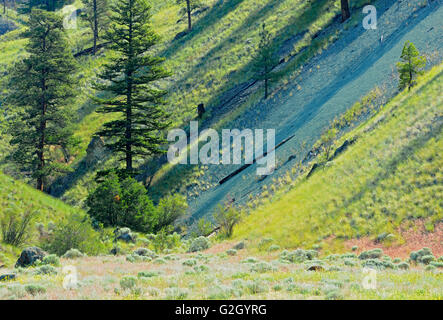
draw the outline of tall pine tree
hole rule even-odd
[[[29,28],[26,35],[29,39],[26,49],[28,54],[26,58],[16,63],[11,71],[11,92],[8,100],[10,104],[16,107],[19,112],[19,117],[11,124],[10,131],[12,136],[11,143],[15,148],[10,157],[22,166],[21,168],[29,172],[36,181],[37,189],[44,191],[46,178],[65,168],[51,156],[50,151],[58,147],[67,148],[72,141],[72,132],[70,128],[72,113],[69,109],[69,102],[75,95],[73,77],[75,69],[75,61],[65,39],[62,18],[56,14],[33,8],[29,22]]]
[[[260,42],[257,49],[256,55],[253,62],[253,68],[255,75],[256,80],[264,81],[265,90],[264,97],[267,100],[269,92],[269,87],[270,83],[274,77],[272,70],[278,64],[278,60],[275,54],[272,44],[272,37],[266,28],[266,26],[263,22],[262,29],[260,32]]]
[[[95,99],[101,106],[96,112],[107,114],[111,113],[120,115],[119,119],[105,123],[102,129],[97,134],[106,138],[107,146],[114,154],[124,154],[125,173],[131,176],[135,174],[133,163],[135,157],[144,157],[164,152],[161,147],[166,141],[161,135],[161,131],[169,126],[169,116],[164,110],[164,97],[167,92],[157,88],[156,83],[170,75],[161,65],[164,59],[153,55],[150,51],[159,41],[159,37],[155,33],[150,24],[150,7],[145,0],[121,0],[112,5],[111,25],[105,37],[110,43],[109,48],[118,54],[113,61],[106,65],[100,77],[104,83],[95,85],[96,89],[110,93],[113,97],[109,99]]]
[[[97,51],[97,43],[99,39],[102,30],[107,26],[109,18],[109,7],[108,0],[82,0],[84,5],[83,16],[88,22],[90,26],[92,32],[93,38],[93,54],[95,55]]]

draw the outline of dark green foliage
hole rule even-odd
[[[426,64],[426,58],[420,55],[413,43],[407,41],[404,46],[401,56],[401,62],[397,63],[397,68],[400,75],[399,90],[402,90],[406,88],[409,90],[416,84],[416,77],[424,72],[422,71]]]
[[[121,182],[115,173],[111,172],[104,181],[88,197],[86,202],[89,209],[88,214],[96,221],[100,222],[106,227],[112,226],[127,227],[137,231],[146,232],[152,231],[157,224],[155,221],[156,217],[156,209],[148,196],[145,188],[133,178],[127,178]]]
[[[188,205],[186,201],[186,197],[180,194],[174,194],[161,199],[159,203],[157,208],[156,219],[156,223],[154,231],[158,231],[168,226],[173,224],[177,219],[185,215]]]
[[[55,14],[41,10],[33,10],[30,16],[29,29],[25,34],[29,38],[29,42],[26,46],[27,57],[16,63],[11,71],[9,103],[16,107],[18,114],[17,118],[11,122],[10,131],[12,138],[10,144],[16,147],[9,158],[21,165],[22,170],[30,172],[33,178],[37,180],[37,189],[43,190],[47,178],[58,172],[64,172],[68,167],[62,163],[56,160],[49,151],[57,147],[64,156],[73,144],[71,125],[72,114],[69,108],[70,99],[74,97],[74,84],[72,76],[75,70],[75,63],[66,41],[61,17]]]
[[[433,254],[430,248],[425,247],[417,251],[414,251],[410,253],[410,260],[416,263],[425,263],[421,260],[425,257],[429,257],[427,258],[425,258],[425,261],[432,258],[430,258],[431,255],[433,258]],[[428,264],[430,262],[429,260]]]
[[[380,258],[383,254],[383,250],[378,248],[377,248],[363,252],[357,257],[362,260],[371,259],[376,259]]]
[[[99,135],[107,138],[107,146],[114,154],[124,154],[125,168],[127,174],[134,175],[133,161],[135,157],[145,157],[165,152],[160,146],[166,142],[160,132],[169,126],[169,115],[163,110],[165,91],[158,88],[158,81],[168,77],[169,73],[165,71],[161,65],[164,60],[151,54],[150,50],[159,42],[159,38],[152,29],[150,23],[150,8],[145,0],[122,0],[114,3],[111,7],[111,24],[105,38],[110,43],[109,48],[118,55],[113,61],[105,65],[104,72],[100,75],[101,81],[95,85],[96,89],[109,92],[113,98],[107,99],[94,98],[101,107],[96,112],[103,113],[115,113],[120,115],[119,119],[105,123]]]
[[[17,9],[18,12],[22,14],[29,14],[34,9],[42,9],[48,11],[54,11],[59,8],[60,8],[65,5],[72,2],[73,1],[65,0],[23,0],[20,4]]]
[[[272,37],[270,33],[266,30],[266,26],[264,23],[260,32],[260,42],[258,46],[256,55],[253,62],[253,68],[255,75],[256,80],[264,81],[265,91],[264,98],[267,99],[269,92],[269,85],[274,76],[272,72],[273,68],[278,64],[278,60],[275,54],[274,49],[272,43]]]

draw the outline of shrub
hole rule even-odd
[[[395,265],[390,261],[375,259],[366,259],[362,264],[363,267],[373,267],[381,269],[389,268],[390,269],[394,269],[395,267]]]
[[[260,262],[253,264],[250,269],[251,272],[266,273],[264,272],[274,271],[275,269],[270,263],[264,262]]]
[[[318,256],[318,252],[315,250],[309,250],[297,249],[291,252],[284,250],[280,255],[280,259],[288,261],[294,263],[299,263],[303,262],[307,260],[311,260],[316,257]]]
[[[421,261],[420,260],[423,256],[427,256],[432,255],[433,257],[433,254],[431,250],[429,248],[425,247],[421,249],[420,250],[411,252],[410,257],[411,260],[417,263]]]
[[[153,259],[153,263],[158,264],[165,264],[168,262],[162,258],[158,258],[154,260]]]
[[[353,251],[357,251],[358,250],[358,246],[353,246],[351,250]]]
[[[343,300],[344,298],[340,291],[338,290],[329,290],[326,294],[326,300]]]
[[[269,252],[271,252],[280,250],[280,246],[278,245],[271,245],[268,249]]]
[[[430,262],[430,266],[431,265],[437,268],[443,268],[443,262],[437,261],[432,261],[434,262]]]
[[[176,233],[170,234],[171,228],[163,228],[163,229],[159,231],[155,238],[152,242],[154,247],[155,252],[163,252],[168,249],[172,249],[181,246],[181,239],[180,235]]]
[[[257,279],[254,280],[245,282],[245,288],[252,294],[258,294],[267,292],[269,289],[267,285],[264,281]]]
[[[51,235],[43,241],[42,246],[46,251],[59,255],[62,255],[72,248],[76,248],[86,253],[93,255],[106,251],[105,246],[100,240],[100,234],[92,228],[89,218],[79,213],[73,213],[62,220],[55,228]]]
[[[239,211],[232,207],[224,208],[223,206],[219,205],[217,210],[215,214],[214,213],[214,218],[216,222],[220,227],[220,236],[228,238],[232,236],[234,226],[239,223],[241,219],[241,215]]]
[[[139,272],[137,276],[141,278],[148,278],[155,277],[161,274],[160,273],[159,271],[142,271],[140,272]]]
[[[399,263],[395,266],[399,269],[404,270],[408,270],[410,266],[409,265],[407,262],[401,262]]]
[[[152,231],[155,224],[156,209],[148,196],[145,188],[134,179],[129,177],[120,182],[116,173],[110,172],[103,182],[88,196],[86,203],[89,208],[88,213],[93,219],[103,224],[105,227],[114,226],[128,227],[134,230],[142,232]]]
[[[133,276],[124,276],[120,281],[120,287],[124,290],[130,290],[135,288],[137,284],[137,278]]]
[[[187,290],[175,287],[171,287],[173,288],[167,288],[166,291],[166,299],[171,300],[184,300],[188,296],[188,292]]]
[[[134,250],[133,254],[144,257],[151,257],[149,258],[154,259],[158,257],[158,255],[154,252],[153,251],[146,248],[139,248],[135,250]]]
[[[228,286],[222,285],[217,285],[215,286],[210,288],[209,293],[207,297],[208,299],[219,300],[225,300],[229,299],[233,296],[237,296],[237,297],[241,296],[241,291],[237,289]]]
[[[173,224],[177,219],[185,215],[188,207],[188,205],[186,201],[186,197],[180,194],[175,194],[161,199],[158,205],[155,220],[155,230],[156,232],[168,226]]]
[[[196,225],[196,231],[194,232],[197,237],[200,236],[208,236],[214,230],[214,226],[212,222],[210,221],[208,221],[203,218],[199,219]]]
[[[46,288],[41,285],[37,284],[29,284],[24,286],[25,290],[28,294],[34,295],[46,293]]]
[[[208,238],[202,236],[197,238],[192,241],[190,247],[188,251],[191,252],[195,252],[202,251],[210,248],[210,242]]]
[[[47,265],[60,266],[60,261],[57,255],[53,254],[51,254],[46,256],[45,256],[42,261],[42,264]]]
[[[56,268],[50,265],[43,265],[40,267],[35,269],[34,272],[37,275],[55,275],[58,273]]]
[[[241,261],[243,263],[256,263],[260,262],[255,258],[253,257],[249,257]]]
[[[187,259],[189,260],[185,260],[182,264],[185,266],[187,266],[191,267],[196,265],[197,263],[198,262],[194,259]]]
[[[28,240],[31,236],[30,227],[32,221],[36,215],[35,211],[26,210],[24,213],[20,213],[16,212],[10,208],[7,208],[4,212],[0,219],[0,226],[2,237],[3,242],[14,246],[18,246],[22,244]]]
[[[432,255],[426,255],[424,256],[423,256],[419,258],[419,262],[424,264],[427,265],[431,263],[431,262],[435,260],[435,257]]]
[[[84,257],[84,254],[79,251],[78,249],[74,249],[74,248],[67,251],[66,252],[62,257],[66,259],[74,259]]]
[[[362,260],[371,259],[377,259],[383,256],[383,250],[379,248],[376,248],[374,249],[362,252],[358,257],[358,258]]]
[[[237,250],[233,249],[228,249],[226,252],[227,254],[231,256],[235,256],[237,254]]]
[[[428,265],[425,267],[425,271],[431,272],[436,270],[437,268],[433,265]]]

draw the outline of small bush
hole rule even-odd
[[[39,294],[43,294],[46,293],[46,288],[41,285],[37,284],[27,284],[29,285],[25,285],[25,291],[29,294],[30,294],[34,296]]]
[[[437,261],[432,261],[434,262],[430,262],[430,266],[431,265],[437,268],[443,268],[443,262]]]
[[[65,218],[57,225],[51,234],[42,244],[43,249],[49,252],[61,256],[69,250],[73,248],[76,248],[83,252],[93,255],[103,252],[106,252],[106,246],[101,242],[99,233],[93,229],[93,228],[88,217],[78,213],[74,213]]]
[[[280,259],[288,261],[294,263],[299,263],[303,262],[307,260],[311,260],[318,256],[318,252],[315,250],[309,250],[297,249],[291,252],[284,250],[280,255]]]
[[[267,285],[264,281],[257,279],[254,280],[245,282],[245,288],[252,294],[258,294],[268,292],[269,289]]]
[[[32,232],[30,231],[31,223],[38,212],[27,210],[22,213],[16,212],[10,208],[6,208],[2,216],[0,216],[0,228],[2,236],[2,241],[7,244],[15,246],[19,246],[28,240],[31,236]]]
[[[264,262],[260,262],[253,264],[250,269],[251,272],[265,273],[266,272],[274,271],[275,269],[270,263]]]
[[[377,259],[383,256],[383,250],[379,248],[376,248],[374,249],[362,252],[358,257],[358,258],[362,260],[371,259]]]
[[[410,267],[408,263],[406,262],[401,262],[399,263],[395,266],[399,269],[404,270],[408,270]]]
[[[46,256],[45,256],[42,261],[42,264],[47,265],[52,265],[57,267],[60,266],[60,261],[57,255],[53,254],[51,254]]]
[[[353,251],[357,251],[358,250],[358,246],[353,246],[351,250]]]
[[[196,265],[197,263],[198,262],[194,259],[190,259],[183,261],[182,265],[183,264],[184,266],[188,266],[191,267]]]
[[[171,300],[184,300],[186,299],[188,295],[188,291],[187,290],[176,287],[171,287],[173,288],[167,288],[166,291],[166,299]]]
[[[137,276],[141,278],[148,278],[155,277],[160,275],[160,272],[158,271],[142,271],[140,272],[139,272]]]
[[[254,264],[259,262],[256,258],[252,257],[249,257],[241,261],[241,263],[252,263]]]
[[[56,268],[50,265],[43,265],[38,268],[35,269],[34,272],[37,275],[55,275],[58,273]]]
[[[280,250],[280,246],[278,245],[271,245],[268,249],[269,252],[272,252]]]
[[[423,256],[419,258],[419,262],[426,265],[430,264],[433,261],[435,261],[435,257],[432,255],[427,255]]]
[[[154,262],[152,263],[157,264],[165,264],[168,262],[164,259],[162,258],[158,258],[152,261]]]
[[[202,251],[210,248],[210,242],[208,238],[202,236],[197,238],[192,241],[190,247],[188,251],[191,252],[195,252]]]
[[[66,252],[62,257],[66,259],[74,259],[84,257],[84,254],[82,253],[77,249],[71,249],[67,251]]]
[[[431,250],[429,248],[425,247],[421,249],[420,250],[411,252],[410,257],[411,261],[413,261],[417,263],[421,261],[420,260],[423,256],[427,256],[432,255],[433,257],[433,254]]]
[[[231,256],[235,256],[237,254],[237,250],[233,249],[229,249],[226,251],[227,255]]]
[[[241,213],[234,208],[230,207],[226,208],[220,205],[214,215],[215,223],[220,226],[220,236],[227,238],[231,237],[235,225],[239,223],[241,219]]]
[[[120,287],[124,290],[131,290],[136,287],[137,283],[137,278],[133,276],[125,276],[121,278],[120,283]]]
[[[135,250],[134,250],[133,254],[139,255],[137,256],[150,257],[152,259],[154,259],[158,257],[158,255],[154,252],[153,251],[146,248],[139,248]]]
[[[186,201],[186,197],[180,194],[174,194],[161,199],[158,205],[157,210],[155,217],[155,231],[157,232],[166,227],[173,224],[177,219],[185,215],[188,207],[188,205]]]

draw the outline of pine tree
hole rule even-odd
[[[96,112],[107,114],[111,113],[120,115],[119,119],[105,123],[98,135],[108,138],[106,142],[107,146],[113,153],[124,154],[125,170],[126,175],[134,175],[133,159],[139,156],[143,157],[162,153],[161,145],[167,141],[159,133],[169,126],[169,115],[162,109],[165,102],[163,98],[167,92],[158,88],[155,83],[171,75],[160,66],[165,59],[151,55],[150,50],[159,42],[159,38],[152,29],[150,25],[150,7],[145,0],[119,0],[112,7],[111,26],[105,38],[110,42],[110,48],[119,56],[106,66],[100,77],[105,84],[96,84],[95,88],[112,94],[112,99],[95,99],[101,106]]]
[[[97,51],[97,44],[101,31],[107,26],[109,18],[109,7],[108,0],[82,0],[84,7],[83,16],[88,22],[90,26],[93,36],[93,54],[95,55]]]
[[[414,44],[409,41],[407,41],[404,46],[401,56],[401,62],[397,63],[397,68],[400,75],[399,90],[404,90],[407,86],[409,91],[414,84],[415,86],[417,76],[423,73],[422,71],[426,64],[426,59],[424,56],[420,56],[419,52],[416,48]]]
[[[253,69],[255,73],[255,79],[258,80],[264,81],[265,89],[264,99],[268,99],[269,85],[274,77],[272,70],[278,63],[272,44],[272,37],[270,33],[266,30],[266,25],[262,24],[262,29],[260,33],[260,41],[255,58],[253,64]]]
[[[351,14],[350,15],[349,0],[341,0],[341,6],[342,18],[342,22],[343,22],[350,18]]]
[[[22,166],[22,170],[28,170],[36,181],[37,189],[44,191],[46,178],[63,169],[63,165],[51,158],[50,151],[58,147],[68,148],[72,141],[72,132],[70,128],[72,113],[68,107],[70,99],[76,95],[73,89],[73,74],[75,70],[75,62],[65,39],[62,18],[55,14],[34,8],[30,16],[29,29],[25,35],[30,38],[26,48],[28,54],[26,58],[16,63],[11,71],[10,87],[11,91],[8,101],[20,111],[16,122],[12,123],[10,130],[12,136],[11,143],[16,148],[10,157]]]
[[[178,4],[183,4],[187,5],[181,11],[182,14],[186,14],[187,15],[188,25],[188,31],[191,31],[192,29],[192,11],[202,6],[202,4],[200,0],[176,0]]]

